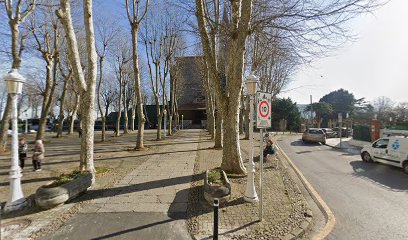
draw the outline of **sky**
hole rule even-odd
[[[369,101],[381,96],[389,97],[393,102],[408,102],[408,71],[404,70],[408,67],[406,59],[408,55],[408,16],[406,12],[408,8],[408,0],[391,0],[388,4],[378,9],[372,14],[366,14],[353,19],[349,25],[350,29],[357,37],[355,41],[351,42],[334,52],[330,52],[330,57],[321,58],[303,67],[292,77],[293,81],[279,97],[288,97],[300,104],[310,103],[310,95],[314,96],[312,101],[317,102],[322,97],[330,92],[343,88],[354,94],[356,98],[364,98]],[[102,11],[97,11],[97,17],[103,18],[115,16],[127,33],[128,24],[123,2],[95,0],[95,8]],[[0,65],[1,73],[5,72],[8,67],[4,62]],[[31,60],[26,54],[23,65]]]
[[[292,77],[293,81],[287,88],[287,92],[280,96],[289,97],[296,102],[302,104],[310,102],[310,95],[312,95],[313,102],[317,102],[322,97],[332,91],[342,88],[354,94],[355,98],[364,98],[369,102],[380,96],[387,96],[394,102],[408,102],[408,16],[407,12],[408,6],[408,0],[391,0],[389,3],[374,12],[354,19],[350,25],[351,31],[357,35],[357,39],[333,53],[328,57],[317,60],[309,66],[304,66]]]

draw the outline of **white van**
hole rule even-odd
[[[368,162],[380,162],[386,164],[403,168],[404,172],[408,174],[408,138],[393,136],[381,138],[376,141],[370,145],[364,146],[361,152],[361,156],[363,161]]]

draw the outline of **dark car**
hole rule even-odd
[[[342,127],[341,130],[341,137],[348,137],[352,136],[352,130],[348,128],[344,127]],[[339,134],[339,129],[340,128],[337,127],[333,128],[333,131],[337,133],[337,135],[339,135],[338,132]]]
[[[326,138],[336,138],[337,136],[337,132],[333,131],[333,129],[329,128],[322,128],[323,132],[326,134]]]

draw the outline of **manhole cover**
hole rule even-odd
[[[20,220],[16,220],[1,224],[1,236],[4,237],[10,236],[16,232],[22,231],[23,230],[28,227],[31,223],[31,220],[26,219],[22,219]]]

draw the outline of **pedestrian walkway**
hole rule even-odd
[[[96,191],[102,191],[98,198],[93,199],[63,226],[56,232],[46,237],[46,239],[173,239],[191,239],[186,227],[185,220],[188,198],[188,192],[190,187],[199,138],[200,130],[183,132],[184,134],[173,137],[166,142],[142,164],[110,188]],[[88,193],[92,194],[92,190]]]
[[[342,138],[340,141],[340,138],[330,138],[326,139],[326,145],[336,148],[342,149],[343,150],[351,154],[360,154],[360,151],[363,146],[371,144],[370,142],[360,141],[354,140],[350,137],[351,138]]]

